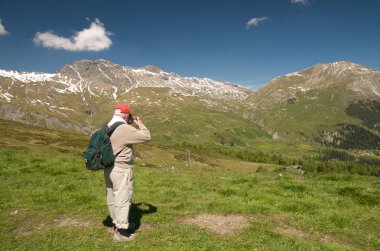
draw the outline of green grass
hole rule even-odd
[[[280,138],[284,142],[296,144],[300,143],[315,145],[316,138],[322,138],[321,132],[328,131],[332,133],[337,131],[336,126],[340,123],[344,123],[356,125],[362,125],[366,117],[377,117],[374,110],[372,116],[368,116],[372,114],[367,110],[373,108],[363,107],[351,105],[347,104],[352,98],[353,93],[349,92],[344,89],[344,82],[341,87],[336,86],[332,88],[313,90],[306,92],[297,92],[295,95],[297,101],[293,103],[285,103],[271,104],[264,108],[259,108],[254,112],[263,119],[265,124],[274,131],[279,132]],[[368,122],[373,128],[375,121]],[[361,111],[361,116],[356,115]],[[260,102],[268,102],[265,99]]]
[[[134,173],[135,184],[131,219],[141,223],[136,240],[130,243],[115,244],[102,222],[108,215],[105,199],[105,191],[102,173],[85,170],[81,155],[81,147],[85,147],[83,136],[46,130],[15,124],[13,129],[20,132],[17,138],[7,135],[0,151],[0,244],[2,250],[117,250],[121,249],[144,250],[254,250],[349,250],[379,250],[380,202],[380,180],[375,177],[344,174],[328,174],[320,175],[309,173],[302,175],[293,170],[284,171],[276,165],[245,162],[197,153],[192,154],[192,168],[186,167],[183,151],[168,147],[160,147],[152,145],[140,145],[136,147],[139,156]],[[246,217],[249,226],[229,235],[221,235],[196,225],[184,224],[182,220],[204,214],[215,215],[240,215]],[[33,129],[39,132],[34,139]]]
[[[200,144],[211,143],[222,145],[238,145],[243,146],[252,145],[258,138],[269,138],[269,135],[258,126],[250,121],[234,114],[230,112],[222,112],[215,108],[205,106],[198,97],[187,97],[181,96],[181,100],[171,97],[168,89],[152,88],[138,88],[130,94],[131,98],[138,104],[132,103],[131,108],[134,114],[142,117],[147,123],[152,132],[152,143],[162,145],[181,143],[185,141],[189,141]]]

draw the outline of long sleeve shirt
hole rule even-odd
[[[128,124],[123,124],[118,126],[113,133],[110,138],[113,152],[116,157],[115,160],[115,166],[122,168],[132,168],[134,164],[134,151],[133,144],[141,143],[149,141],[151,138],[149,130],[143,125],[138,129]]]

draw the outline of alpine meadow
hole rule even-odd
[[[207,78],[184,77],[150,66],[138,68],[124,66],[105,60],[81,60],[64,66],[55,73],[43,73],[0,70],[0,128],[3,133],[0,143],[0,190],[0,241],[2,250],[119,250],[123,248],[134,250],[380,250],[380,71],[346,61],[316,65],[304,70],[278,77],[256,91],[235,84],[218,82]],[[120,103],[130,104],[133,115],[141,116],[152,134],[150,143],[136,146],[133,201],[130,216],[131,221],[137,223],[136,240],[125,243],[111,243],[110,221],[106,204],[103,172],[86,170],[82,155],[93,132],[109,121],[115,106]]]

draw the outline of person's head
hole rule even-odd
[[[126,121],[128,121],[128,117],[130,116],[130,107],[128,105],[124,104],[120,104],[115,107],[114,116],[118,116],[122,118]]]

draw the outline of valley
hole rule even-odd
[[[121,248],[136,249],[202,249],[277,250],[281,249],[324,250],[378,250],[380,246],[378,227],[380,220],[379,216],[380,186],[378,177],[352,174],[346,170],[334,171],[321,171],[306,169],[302,173],[290,168],[286,170],[280,164],[238,160],[239,156],[230,156],[215,149],[191,149],[191,168],[187,165],[185,148],[144,144],[136,146],[136,162],[134,174],[135,189],[132,201],[131,220],[139,225],[135,242],[113,243],[107,221],[108,212],[105,202],[103,173],[90,171],[85,168],[82,153],[89,141],[86,135],[37,127],[7,120],[0,120],[0,129],[5,132],[1,140],[0,161],[1,194],[0,199],[0,239],[3,250],[29,250],[31,246],[41,249],[72,249],[79,250],[98,249],[117,250]],[[262,158],[268,155],[258,154]]]

